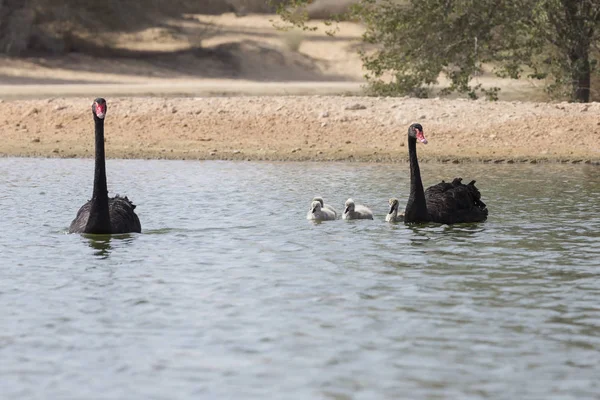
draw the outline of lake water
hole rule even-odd
[[[425,186],[458,176],[476,180],[491,213],[486,223],[452,226],[408,226],[384,222],[389,196],[399,197],[402,208],[408,195],[408,165],[108,160],[109,192],[128,195],[136,204],[144,233],[107,239],[65,234],[69,224],[92,191],[93,160],[27,159],[0,158],[0,378],[3,399],[456,399],[592,399],[600,395],[600,167],[581,165],[421,165]],[[305,219],[313,195],[321,195],[341,212],[348,196],[373,208],[375,221],[332,221],[316,224]]]

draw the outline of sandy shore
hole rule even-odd
[[[407,160],[406,129],[411,122],[421,122],[430,144],[418,146],[420,159],[448,162],[542,162],[547,161],[600,163],[600,103],[587,104],[503,102],[433,99],[407,99],[330,96],[241,96],[235,97],[162,98],[108,98],[106,125],[107,157],[117,158],[206,159],[346,161],[393,162]],[[63,98],[39,100],[16,100],[0,102],[0,155],[7,156],[64,157],[92,157],[94,152],[91,107],[92,98]]]
[[[545,98],[539,82],[502,80],[489,73],[478,77],[474,83],[500,87],[502,102],[437,99],[426,100],[354,97],[361,92],[364,71],[357,49],[366,49],[360,39],[365,29],[354,23],[341,23],[337,36],[331,37],[322,32],[278,31],[273,25],[274,15],[194,15],[135,32],[114,34],[106,40],[113,45],[110,52],[74,52],[60,56],[12,58],[0,56],[0,156],[93,157],[93,124],[90,108],[93,98],[99,95],[107,97],[109,110],[106,122],[107,157],[119,158],[286,160],[348,160],[378,162],[403,161],[407,160],[406,131],[411,122],[422,122],[430,144],[418,147],[420,160],[503,162],[535,162],[550,161],[598,163],[600,159],[600,104],[537,103],[514,101]]]

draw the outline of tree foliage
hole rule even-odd
[[[532,22],[532,34],[542,39],[546,50],[544,59],[533,64],[536,69],[540,70],[553,77],[553,83],[548,87],[549,91],[560,96],[567,96],[573,100],[587,102],[590,96],[590,76],[595,71],[598,60],[598,44],[600,40],[600,2],[596,0],[538,0],[535,4],[534,20]]]
[[[375,94],[427,96],[432,85],[439,83],[440,76],[449,82],[443,93],[459,92],[474,98],[483,95],[493,99],[497,97],[498,88],[484,88],[480,85],[473,85],[473,78],[483,72],[484,66],[491,66],[498,77],[519,78],[524,76],[546,80],[548,93],[578,101],[589,101],[590,85],[590,74],[594,72],[600,29],[600,0],[359,0],[356,5],[346,17],[365,24],[364,42],[374,45],[376,50],[362,52],[362,56],[370,88]],[[300,10],[311,0],[289,0],[279,11],[285,21],[309,30],[305,16]]]

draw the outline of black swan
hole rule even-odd
[[[480,222],[486,220],[488,215],[487,207],[481,200],[480,192],[475,186],[475,179],[466,185],[461,182],[462,178],[456,178],[450,183],[442,182],[429,188],[424,191],[417,157],[416,146],[417,140],[427,145],[421,124],[412,124],[408,129],[408,143],[410,163],[410,193],[405,210],[404,217],[404,222],[434,222],[448,224],[467,222]]]
[[[93,192],[92,199],[81,207],[69,228],[69,233],[106,234],[112,234],[136,232],[141,233],[140,221],[134,210],[136,206],[126,197],[115,196],[114,198],[108,198],[105,163],[104,128],[104,120],[107,110],[107,105],[105,99],[97,98],[92,105],[92,112],[95,124],[95,168]]]

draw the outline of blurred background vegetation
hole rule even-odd
[[[72,50],[94,35],[109,32],[130,32],[161,24],[166,18],[180,18],[187,14],[219,15],[230,11],[242,16],[247,13],[272,13],[282,1],[258,0],[104,0],[100,1],[80,0],[0,0],[0,54],[19,55],[32,51],[45,51],[55,53],[64,53]]]
[[[491,99],[497,98],[499,88],[471,84],[474,77],[490,71],[500,77],[517,79],[524,77],[543,80],[547,91],[552,97],[580,102],[589,102],[591,92],[600,82],[597,71],[600,39],[600,1],[596,0],[357,0],[349,10],[339,15],[336,19],[350,19],[366,25],[364,41],[376,46],[375,50],[362,52],[362,57],[372,93],[386,95],[400,95],[405,94],[424,97],[430,93],[430,88],[442,79],[450,81],[444,93],[459,92],[474,98],[483,95]],[[289,0],[280,5],[278,12],[290,24],[307,29],[314,29],[306,23],[310,18],[307,12],[313,0]]]
[[[442,94],[459,93],[474,99],[481,96],[496,99],[499,88],[476,85],[473,78],[487,74],[516,79],[522,78],[539,79],[553,98],[582,102],[590,101],[600,86],[600,77],[597,66],[600,55],[600,0],[168,0],[105,0],[101,1],[77,0],[0,0],[0,53],[10,56],[21,56],[33,53],[63,54],[83,50],[104,33],[133,32],[161,24],[169,18],[184,18],[188,14],[202,14],[215,15],[228,12],[241,16],[250,13],[277,13],[291,26],[314,30],[311,20],[326,20],[335,27],[335,20],[349,20],[364,25],[365,31],[360,49],[370,93],[381,95],[407,95],[425,97],[432,93],[431,88],[443,81],[446,85]],[[297,36],[289,35],[289,45],[298,47]]]

